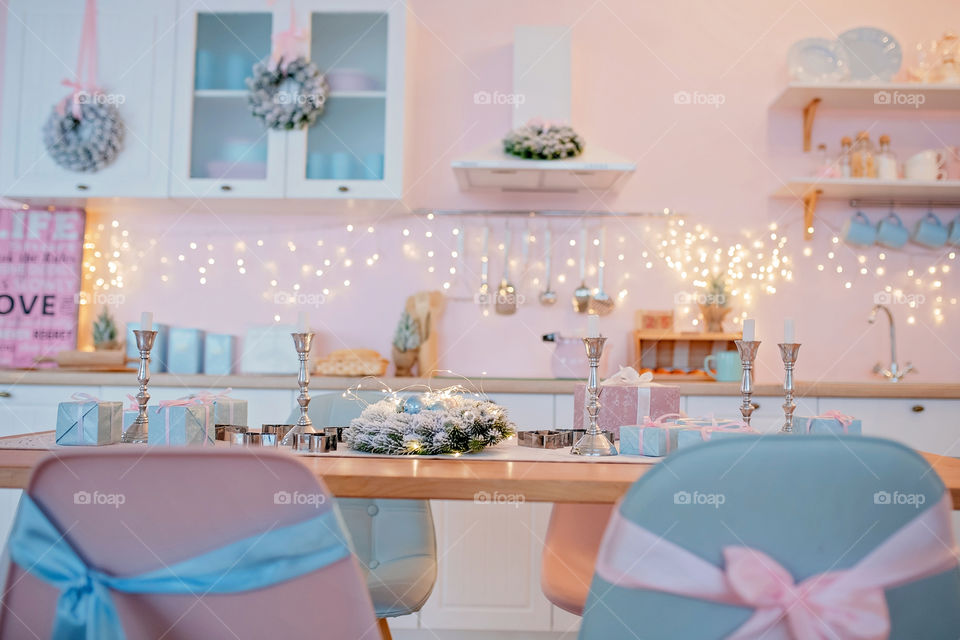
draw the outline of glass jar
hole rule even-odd
[[[848,136],[844,136],[841,141],[841,152],[837,162],[838,165],[839,177],[848,178],[852,177],[851,152],[852,141]]]
[[[884,180],[897,180],[899,177],[898,167],[895,154],[890,149],[890,139],[888,135],[882,134],[879,139],[880,145],[876,160],[877,174],[878,178]]]
[[[821,143],[817,147],[812,174],[814,177],[823,178],[834,178],[839,176],[838,168],[834,160],[829,156],[826,144]]]
[[[875,151],[867,131],[861,131],[857,135],[850,152],[851,166],[851,173],[853,178],[877,178],[877,173]]]

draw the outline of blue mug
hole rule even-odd
[[[246,88],[246,78],[252,75],[252,66],[247,57],[241,53],[233,53],[227,58],[226,65],[226,88],[233,90],[241,90]]]
[[[214,88],[215,78],[215,56],[211,51],[203,49],[198,49],[196,53],[195,84],[195,90],[205,90]]]
[[[740,381],[742,376],[742,364],[738,351],[724,351],[709,355],[704,360],[704,370],[707,375],[718,381]],[[711,362],[715,363],[715,368],[711,367]]]
[[[327,155],[321,152],[310,152],[308,155],[306,174],[307,179],[314,180],[318,180],[325,179],[328,173],[327,162]]]
[[[960,246],[960,214],[950,223],[949,227],[947,243],[953,246]]]
[[[918,221],[914,229],[913,240],[916,244],[930,248],[937,248],[942,247],[946,244],[948,237],[948,230],[937,217],[932,212],[928,212],[925,217]]]
[[[887,217],[880,221],[877,227],[877,243],[886,247],[896,249],[902,248],[908,241],[910,234],[908,230],[903,224],[901,220],[895,213],[891,212]]]
[[[337,152],[330,155],[330,178],[338,180],[347,180],[353,178],[353,158],[351,154],[346,152]]]
[[[381,180],[383,176],[384,155],[380,153],[366,154],[363,158],[363,179],[370,180]]]
[[[877,230],[864,213],[859,210],[846,222],[842,232],[843,237],[846,243],[859,246],[871,246],[875,244],[877,236]]]

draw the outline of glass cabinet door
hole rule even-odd
[[[244,12],[209,10],[206,5],[196,14],[189,42],[194,43],[188,55],[181,50],[178,69],[184,86],[178,95],[177,123],[174,129],[174,172],[171,187],[173,195],[203,197],[228,196],[282,196],[285,158],[285,140],[282,132],[268,130],[262,121],[252,115],[247,98],[246,79],[252,76],[252,65],[270,57],[273,33],[285,22],[279,14],[268,10]]]
[[[310,58],[326,76],[330,91],[323,112],[314,125],[303,132],[295,132],[289,141],[287,194],[291,196],[316,197],[399,198],[401,158],[403,39],[403,13],[385,8],[379,11],[324,11],[310,13]]]

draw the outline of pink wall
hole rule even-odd
[[[185,215],[144,216],[133,210],[119,219],[145,251],[139,271],[128,271],[121,320],[135,319],[141,309],[152,308],[160,321],[241,334],[248,325],[296,319],[297,307],[276,305],[269,281],[275,277],[284,290],[299,282],[303,294],[330,287],[333,294],[311,314],[321,333],[320,348],[371,347],[388,354],[393,327],[405,298],[414,291],[439,287],[452,260],[435,260],[436,273],[427,273],[427,250],[443,256],[456,247],[451,222],[408,217],[404,211],[419,207],[466,208],[614,208],[622,210],[677,209],[734,243],[745,230],[763,231],[773,221],[790,238],[785,253],[795,259],[794,282],[781,284],[776,295],[759,297],[753,309],[763,341],[757,376],[766,381],[779,380],[781,369],[775,347],[784,315],[795,317],[803,344],[797,376],[804,380],[866,380],[875,361],[887,359],[886,328],[865,324],[875,293],[888,283],[912,291],[904,270],[945,261],[955,269],[942,276],[943,294],[922,290],[928,301],[915,312],[916,324],[907,325],[908,309],[896,306],[902,360],[912,359],[920,371],[913,380],[959,381],[960,307],[949,300],[960,295],[955,273],[960,265],[933,252],[889,253],[885,277],[856,276],[850,289],[843,288],[848,274],[858,271],[857,253],[839,245],[835,262],[826,260],[831,234],[821,224],[815,242],[802,242],[801,204],[768,197],[785,177],[805,172],[809,162],[800,152],[800,113],[771,113],[767,108],[786,82],[785,53],[792,42],[806,36],[831,36],[861,24],[887,28],[908,48],[920,38],[937,37],[946,25],[960,26],[960,4],[950,0],[929,0],[911,5],[891,0],[780,2],[548,2],[412,0],[408,20],[405,191],[402,203],[351,208],[348,203],[318,204],[316,214],[213,214],[198,206]],[[477,90],[510,92],[513,27],[522,23],[573,25],[573,123],[588,141],[634,159],[639,169],[617,197],[502,195],[459,192],[448,162],[498,138],[510,127],[510,107],[474,104]],[[577,272],[563,265],[568,283],[559,286],[562,302],[549,310],[531,302],[512,317],[483,316],[473,302],[450,300],[440,326],[444,367],[465,375],[550,376],[550,348],[539,341],[542,332],[582,330],[585,318],[573,313],[568,302]],[[648,271],[639,255],[654,244],[643,223],[608,221],[610,290],[629,289],[624,305],[602,322],[616,361],[623,361],[634,308],[671,308],[681,280],[656,260]],[[926,147],[960,144],[960,122],[940,115],[888,115],[876,110],[865,113],[821,113],[813,138],[836,150],[839,138],[866,127],[875,137],[888,132],[902,156]],[[467,275],[453,290],[468,300],[478,284],[479,220],[468,220]],[[722,93],[725,100],[720,108],[674,104],[673,93],[680,90]],[[558,220],[553,231],[563,259],[574,254],[566,241],[578,233],[575,224]],[[850,212],[845,203],[825,204],[818,213],[823,221],[839,228]],[[334,262],[322,277],[300,273],[303,263],[322,267],[324,257]],[[945,295],[943,323],[933,321],[934,296]],[[213,255],[207,285],[199,285],[197,268]],[[491,278],[500,278],[500,257],[493,253]],[[363,261],[376,252],[381,258],[370,268]],[[503,223],[494,221],[494,238],[499,242]],[[245,259],[247,274],[237,272],[236,259]],[[904,216],[910,223],[923,212],[907,211]],[[374,235],[364,231],[370,219],[376,220]],[[863,252],[875,267],[877,250]],[[351,235],[343,227],[350,221],[358,226]],[[813,257],[801,256],[805,245],[813,248]],[[201,244],[196,252],[186,247],[192,239]],[[885,212],[867,211],[875,219]]]

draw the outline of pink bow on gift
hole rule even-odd
[[[213,399],[209,396],[204,396],[200,394],[194,395],[172,400],[160,401],[158,404],[159,408],[166,408],[182,406],[202,406],[205,408],[204,424],[204,440],[208,440],[208,433],[210,425],[210,409],[213,404]],[[169,443],[170,439],[170,413],[168,410],[165,414],[165,443]]]
[[[131,411],[139,411],[139,404],[135,396],[131,395],[132,394],[127,394],[127,398],[130,400],[130,404],[126,410]]]
[[[71,402],[81,402],[85,403],[90,402],[99,402],[99,398],[86,393],[81,392],[77,392],[71,395]]]
[[[82,105],[84,98],[101,92],[97,85],[97,49],[96,0],[86,0],[84,17],[78,55],[78,68],[75,79],[66,78],[60,83],[73,89],[72,94],[57,104],[57,111],[60,116],[65,115],[67,102],[71,103],[71,112],[73,117],[79,121],[82,117]]]
[[[957,566],[957,551],[951,532],[950,517],[953,505],[947,493],[942,499],[897,531],[850,568],[811,576],[797,584],[791,574],[775,560],[759,550],[740,546],[723,548],[725,568],[719,568],[697,555],[626,519],[616,509],[606,530],[597,561],[596,572],[604,580],[619,587],[652,590],[734,606],[746,606],[755,609],[753,616],[729,637],[734,640],[760,639],[777,630],[796,640],[831,640],[838,638],[861,640],[880,640],[888,637],[891,625],[884,590],[936,575]]]
[[[806,426],[806,432],[809,433],[814,419],[832,419],[837,421],[842,426],[844,434],[848,434],[848,428],[856,418],[844,414],[836,410],[829,410],[820,415],[808,418]]]
[[[289,28],[274,35],[273,40],[273,49],[271,57],[273,71],[279,69],[285,72],[289,63],[302,55],[303,49],[302,43],[306,43],[307,37],[306,29],[296,27],[296,16],[292,0],[291,1]]]
[[[680,419],[684,417],[682,413],[670,413],[668,414],[663,414],[655,420],[652,420],[649,416],[645,416],[643,422],[640,426],[643,428],[652,427],[665,427],[671,425],[675,425],[675,420]]]

